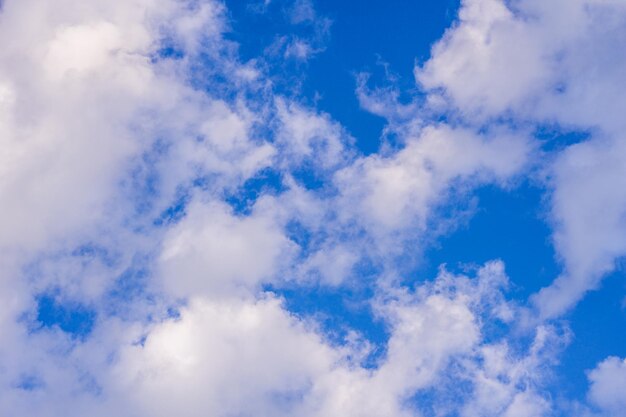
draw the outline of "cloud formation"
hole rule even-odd
[[[543,315],[553,317],[572,307],[588,290],[596,288],[602,277],[613,269],[616,260],[624,255],[624,229],[623,164],[616,162],[624,158],[622,139],[624,127],[621,111],[625,104],[622,87],[625,83],[622,57],[615,53],[623,36],[626,10],[620,1],[586,1],[562,2],[516,1],[508,3],[495,0],[469,0],[462,3],[458,24],[448,30],[442,40],[434,46],[432,58],[423,66],[415,69],[416,80],[435,95],[450,103],[463,120],[481,125],[495,118],[513,118],[518,123],[522,122],[556,126],[566,132],[579,131],[591,136],[587,142],[570,146],[556,157],[554,163],[547,167],[552,195],[552,215],[555,228],[554,243],[563,258],[564,274],[539,294],[536,301]]]
[[[562,410],[548,387],[560,354],[570,341],[568,326],[557,320],[606,275],[626,250],[623,124],[624,59],[616,53],[624,34],[626,9],[620,1],[463,0],[457,21],[433,47],[431,58],[414,69],[419,92],[411,103],[400,103],[395,87],[369,90],[364,76],[358,77],[356,93],[362,107],[387,119],[384,140],[393,134],[397,143],[384,142],[377,153],[363,155],[348,130],[331,116],[277,86],[267,64],[276,54],[243,61],[230,37],[227,5],[214,0],[140,0],[88,1],[8,0],[0,5],[0,28],[0,58],[0,330],[5,341],[0,348],[0,409],[12,416],[331,416],[388,417],[440,415],[524,417],[558,415]],[[495,260],[458,274],[441,267],[436,277],[414,278],[415,266],[428,246],[472,216],[473,191],[487,185],[508,190],[522,177],[539,173],[549,194],[554,245],[562,259],[563,273],[528,301],[512,299],[503,261]],[[362,290],[358,304],[384,335],[379,341],[354,325],[327,329],[318,314],[291,310],[285,290],[304,291]],[[616,415],[625,406],[619,388],[626,375],[623,360],[611,356],[590,371],[588,400],[580,399],[580,415]],[[303,61],[324,50],[330,25],[310,1],[295,1],[284,8],[291,25],[310,25],[314,45],[296,37],[280,38],[265,50]],[[585,140],[553,149],[542,145],[533,132],[548,124],[563,132],[582,132]]]

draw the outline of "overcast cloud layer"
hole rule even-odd
[[[155,417],[164,416],[348,417],[459,416],[465,417],[622,416],[626,406],[626,359],[611,355],[589,370],[583,397],[567,398],[554,383],[557,363],[574,337],[564,317],[617,266],[626,253],[626,35],[626,3],[620,0],[463,0],[455,22],[433,46],[430,58],[414,67],[415,87],[406,101],[391,78],[387,87],[370,86],[366,73],[354,76],[354,93],[363,109],[386,118],[385,137],[396,138],[370,155],[359,150],[348,128],[294,92],[285,92],[271,66],[277,61],[292,60],[303,67],[323,51],[332,34],[332,21],[319,14],[313,1],[282,2],[291,25],[308,25],[309,37],[277,36],[263,56],[242,60],[225,3],[209,0],[6,0],[0,3],[0,374],[0,415],[15,417]],[[546,219],[561,270],[546,287],[527,298],[514,297],[503,261],[496,259],[460,273],[441,266],[437,275],[409,281],[411,271],[429,247],[467,223],[477,209],[474,191],[486,185],[510,192],[527,177],[542,184],[549,213]],[[357,328],[328,328],[322,314],[292,312],[282,292],[309,294],[321,289],[350,295],[384,336],[376,338]],[[536,132],[546,126],[582,138],[560,146],[544,146]],[[250,3],[250,13],[263,13],[272,2]]]

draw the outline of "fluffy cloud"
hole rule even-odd
[[[72,393],[99,389],[94,381],[102,370],[100,352],[126,342],[135,325],[131,322],[113,325],[103,320],[113,306],[133,298],[133,305],[123,305],[113,314],[136,317],[140,323],[156,311],[145,297],[138,298],[128,290],[141,291],[142,283],[131,280],[142,276],[163,235],[163,222],[168,224],[171,207],[196,182],[212,177],[212,190],[232,189],[267,165],[274,154],[272,146],[252,136],[256,120],[242,100],[223,101],[217,85],[215,97],[192,87],[190,64],[201,53],[216,64],[211,70],[227,72],[229,81],[243,89],[254,80],[247,66],[235,63],[230,45],[221,38],[225,26],[223,6],[217,3],[132,1],[61,3],[35,1],[3,2],[0,17],[0,37],[11,40],[0,51],[0,171],[0,198],[3,202],[0,239],[2,303],[0,327],[7,340],[2,351],[2,409],[17,415],[91,414],[81,396]],[[58,320],[69,320],[73,308],[86,310],[97,321],[86,345],[57,323],[41,324],[37,303],[43,293],[61,312]],[[235,219],[223,227],[238,228]],[[66,404],[75,404],[68,412]]]
[[[626,383],[626,362],[616,357],[609,357],[598,365],[596,368],[589,372],[588,376],[591,383],[588,395],[591,401],[609,416],[619,416],[626,406],[626,400],[623,395],[623,388]]]
[[[177,297],[190,297],[201,294],[208,294],[218,297],[233,291],[253,292],[263,282],[271,282],[272,278],[278,274],[281,265],[287,265],[290,259],[289,253],[295,251],[295,244],[285,237],[279,224],[266,213],[254,214],[244,217],[237,217],[230,212],[230,208],[217,204],[205,206],[195,205],[189,208],[187,216],[165,236],[159,262],[160,274],[167,292]]]
[[[542,379],[541,372],[533,368],[545,360],[545,350],[555,343],[548,329],[540,330],[526,357],[518,357],[509,351],[505,342],[491,344],[483,340],[482,320],[510,320],[515,307],[505,304],[499,287],[506,284],[502,263],[494,262],[481,269],[476,278],[456,276],[443,271],[433,283],[411,290],[405,289],[382,293],[376,307],[379,315],[389,326],[390,336],[385,353],[375,368],[363,368],[359,362],[368,346],[361,343],[328,344],[312,323],[303,322],[284,310],[279,300],[269,294],[259,299],[224,298],[214,301],[198,296],[181,311],[180,317],[155,325],[140,343],[123,347],[103,380],[103,397],[113,404],[119,402],[140,415],[170,415],[173,411],[188,416],[207,414],[218,415],[389,416],[412,415],[425,407],[422,403],[411,403],[411,397],[422,391],[449,384],[468,383],[470,388],[453,407],[463,411],[464,415],[518,415],[525,410],[538,410],[536,415],[542,415],[549,407],[547,400],[530,388],[521,388],[532,371],[535,379]],[[474,398],[473,390],[485,393]]]
[[[357,211],[343,210],[348,215],[355,214],[374,229],[391,230],[404,229],[413,226],[424,229],[433,208],[444,201],[446,193],[457,183],[463,186],[473,183],[478,184],[497,182],[503,184],[522,169],[531,150],[531,146],[524,138],[503,132],[484,137],[469,130],[442,125],[425,127],[417,137],[408,139],[405,148],[386,158],[377,154],[360,160],[336,175],[347,205],[354,205],[354,201],[359,201]]]
[[[349,161],[350,152],[345,145],[351,144],[352,140],[340,125],[332,121],[329,115],[315,113],[295,103],[286,102],[284,98],[277,98],[276,104],[278,127],[277,142],[284,150],[285,163],[294,164],[294,167],[302,166],[304,162],[317,166],[322,169],[333,169]]]
[[[163,67],[151,63],[165,31],[186,38],[190,29],[179,20],[185,18],[180,4],[167,3],[156,9],[151,2],[109,2],[106,7],[89,2],[76,9],[70,3],[53,6],[42,1],[6,2],[2,11],[2,38],[13,40],[2,52],[0,74],[2,88],[3,170],[0,192],[5,202],[1,227],[5,232],[0,246],[23,244],[28,249],[42,245],[47,239],[65,237],[89,224],[101,221],[103,215],[111,215],[110,201],[119,195],[118,184],[131,169],[133,161],[141,156],[165,130],[179,129],[179,116],[160,117],[177,108],[198,110],[197,105],[203,105],[186,86],[171,77],[166,63]],[[181,32],[166,26],[180,24]],[[214,22],[209,18],[203,25],[210,28]],[[166,11],[167,21],[159,20]]]
[[[548,185],[552,190],[552,215],[555,228],[555,244],[564,260],[564,274],[537,296],[536,302],[544,317],[554,317],[572,307],[587,290],[595,288],[602,276],[613,269],[615,260],[624,255],[624,215],[626,203],[622,194],[623,164],[617,162],[624,158],[623,135],[624,123],[620,111],[624,106],[624,73],[616,69],[624,66],[623,56],[613,53],[622,47],[626,10],[621,2],[580,0],[568,2],[465,0],[459,13],[459,22],[447,31],[443,39],[434,46],[432,58],[423,66],[415,69],[416,80],[432,94],[428,99],[433,107],[441,109],[441,100],[453,106],[454,111],[469,123],[481,125],[501,117],[537,124],[556,124],[566,131],[590,132],[589,142],[566,148],[547,169],[551,173]]]
[[[129,399],[142,415],[167,416],[173,413],[187,416],[216,415],[256,415],[265,416],[292,415],[297,410],[302,397],[322,372],[328,372],[339,359],[337,352],[322,342],[319,337],[283,310],[278,300],[271,298],[251,302],[228,299],[224,301],[208,302],[199,298],[183,311],[180,319],[163,323],[151,331],[144,344],[126,348],[121,354],[120,361],[113,372],[114,388]]]
[[[607,54],[623,28],[624,9],[618,1],[558,3],[558,7],[537,1],[466,0],[458,21],[434,48],[432,59],[414,72],[426,95],[424,101],[401,106],[392,94],[372,94],[359,86],[361,105],[388,118],[400,144],[365,157],[353,148],[351,135],[330,116],[274,92],[261,64],[239,62],[235,45],[222,36],[228,27],[225,6],[217,1],[75,1],[14,0],[1,3],[0,39],[12,39],[0,52],[0,270],[0,330],[7,341],[0,348],[0,408],[15,416],[200,416],[413,416],[422,413],[517,417],[549,415],[555,408],[542,384],[558,351],[567,343],[567,332],[547,322],[528,330],[515,327],[524,311],[504,297],[508,281],[501,261],[489,262],[470,277],[441,270],[437,278],[407,287],[395,257],[418,254],[427,242],[454,227],[464,213],[443,214],[443,206],[467,201],[472,190],[487,183],[507,188],[538,154],[527,129],[506,122],[511,115],[527,123],[550,122],[591,131],[591,140],[561,151],[549,165],[556,246],[564,259],[564,275],[535,299],[544,317],[559,315],[613,267],[614,259],[624,254],[624,206],[620,113],[610,106],[595,108],[597,102],[622,104],[623,98],[611,85],[621,85],[620,58]],[[353,330],[334,340],[314,318],[289,312],[282,297],[267,286],[351,285],[358,278],[374,295],[361,301],[386,330],[385,341],[372,341]],[[622,362],[610,358],[590,373],[590,401],[611,414],[620,404],[610,384],[622,375]],[[318,15],[310,1],[297,1],[288,11],[292,25],[311,25],[317,53],[331,23]],[[40,317],[42,296],[63,312],[87,312],[94,322],[84,334]],[[305,59],[313,52],[306,42],[292,38],[284,52]],[[433,123],[428,114],[446,112],[451,118]]]
[[[626,254],[626,241],[624,237],[626,229],[626,195],[621,184],[626,174],[623,162],[626,150],[622,142],[604,137],[572,146],[561,155],[555,164],[554,189],[552,201],[556,224],[555,243],[565,260],[566,273],[560,277],[550,286],[538,294],[537,301],[546,315],[558,314],[580,298],[587,290],[596,288],[604,274],[611,272],[615,267],[615,261]]]
[[[286,312],[278,299],[269,294],[258,300],[225,298],[214,301],[198,297],[181,312],[180,318],[169,320],[152,328],[143,343],[123,348],[111,372],[113,393],[123,392],[125,398],[147,415],[168,415],[176,410],[190,416],[209,412],[214,415],[281,415],[328,416],[354,415],[367,416],[392,416],[411,415],[428,406],[410,399],[420,392],[433,389],[451,390],[455,384],[468,383],[468,388],[451,407],[467,415],[503,415],[518,416],[536,409],[536,415],[545,415],[550,407],[549,400],[532,387],[545,376],[541,368],[563,341],[551,328],[540,328],[526,354],[513,353],[506,341],[486,342],[482,324],[495,319],[508,324],[515,316],[516,308],[504,301],[501,288],[508,283],[501,263],[493,262],[480,269],[475,278],[456,276],[443,271],[435,281],[412,290],[406,288],[383,291],[374,306],[378,314],[388,325],[390,336],[383,356],[374,368],[363,368],[360,361],[368,344],[347,342],[337,345],[327,342],[312,323],[303,322]]]

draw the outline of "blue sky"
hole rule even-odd
[[[626,406],[626,297],[623,262],[626,251],[626,125],[622,117],[626,104],[626,61],[619,53],[626,35],[626,7],[619,1],[568,0],[369,1],[283,0],[141,0],[89,1],[8,0],[1,3],[0,18],[0,50],[0,278],[0,416],[198,416],[407,417],[411,416],[508,417],[621,417]]]

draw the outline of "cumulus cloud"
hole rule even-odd
[[[485,341],[482,325],[487,319],[509,323],[517,309],[504,301],[501,289],[508,283],[501,262],[492,262],[479,270],[475,279],[443,272],[432,283],[413,290],[406,288],[381,293],[374,306],[378,314],[389,326],[390,335],[385,354],[374,368],[366,368],[360,363],[362,344],[345,342],[338,345],[329,343],[311,322],[301,321],[284,310],[280,300],[269,294],[259,299],[224,299],[212,301],[205,297],[196,297],[177,319],[171,319],[155,326],[141,343],[123,348],[110,373],[113,393],[123,392],[126,401],[146,415],[168,415],[177,410],[191,416],[204,414],[339,416],[343,415],[384,416],[413,415],[420,410],[426,411],[424,404],[410,400],[421,391],[467,382],[469,389],[453,407],[467,415],[523,415],[524,410],[538,410],[536,415],[544,415],[549,408],[549,400],[534,390],[532,382],[545,377],[539,369],[561,339],[546,327],[539,330],[527,353],[520,356],[510,351],[505,340],[494,343]]]
[[[2,256],[2,332],[9,338],[2,355],[2,408],[23,415],[59,415],[65,395],[86,386],[98,391],[86,369],[81,375],[74,371],[72,364],[51,352],[85,351],[61,323],[42,328],[37,303],[42,294],[67,309],[85,309],[99,322],[115,299],[133,298],[132,291],[140,291],[141,282],[130,282],[143,274],[143,259],[149,259],[163,230],[157,225],[175,202],[194,182],[211,175],[217,188],[234,187],[266,165],[273,155],[272,145],[251,139],[254,121],[244,102],[228,102],[193,88],[187,67],[201,49],[219,64],[218,72],[235,66],[230,45],[220,37],[225,27],[222,5],[215,3],[153,2],[149,1],[61,3],[34,1],[2,3],[0,27],[3,39],[10,39],[0,56],[2,169],[0,195],[3,202],[0,244]],[[115,343],[131,324],[124,324],[103,343]],[[235,84],[248,82],[235,71],[228,77]],[[133,303],[139,317],[145,317],[144,302]],[[36,370],[26,363],[44,363],[50,353],[49,365]],[[82,414],[80,398],[76,398],[76,413]],[[32,413],[24,405],[35,397]],[[57,388],[67,382],[67,393]],[[122,282],[129,287],[121,291],[117,286]]]
[[[607,416],[617,416],[621,414],[626,406],[626,400],[623,394],[623,389],[626,383],[626,362],[620,358],[614,357],[609,357],[603,361],[594,369],[589,372],[588,377],[591,383],[588,395],[592,403],[599,407]]]
[[[458,392],[458,399],[444,406],[466,415],[518,415],[525,410],[537,410],[539,416],[549,409],[549,400],[534,389],[532,385],[546,376],[538,367],[561,341],[550,329],[540,329],[527,352],[513,353],[504,340],[489,342],[483,324],[493,320],[510,323],[517,308],[504,300],[502,290],[508,284],[501,262],[493,262],[480,269],[476,277],[456,276],[443,270],[434,282],[413,289],[401,288],[381,292],[373,308],[389,328],[390,336],[384,354],[373,368],[364,366],[362,360],[369,344],[347,339],[339,344],[327,340],[314,322],[300,319],[287,312],[278,298],[268,293],[259,297],[217,297],[197,296],[174,317],[156,323],[130,327],[114,319],[107,320],[89,340],[74,348],[45,353],[52,359],[42,362],[34,361],[29,369],[15,363],[7,369],[17,372],[29,371],[20,382],[33,385],[27,390],[23,387],[5,391],[2,399],[7,409],[19,415],[54,415],[62,410],[68,415],[169,415],[177,413],[187,416],[211,415],[399,416],[439,410],[441,403],[427,404],[411,399],[423,392],[454,390],[454,385],[465,384],[466,390]],[[63,345],[50,334],[39,333],[27,353],[29,359],[36,358],[42,345],[60,349]],[[70,409],[64,408],[62,400],[74,404]]]
[[[350,161],[351,152],[348,146],[352,144],[353,140],[343,128],[326,114],[319,114],[294,103],[290,103],[279,97],[276,101],[277,119],[278,125],[277,130],[276,143],[284,149],[285,163],[293,164],[297,167],[306,162],[322,169],[334,169]]]
[[[500,131],[492,137],[482,137],[469,130],[452,128],[446,125],[424,127],[417,137],[407,139],[406,147],[394,154],[384,158],[377,154],[360,160],[336,175],[348,205],[359,200],[362,211],[355,214],[365,223],[370,223],[375,228],[379,226],[384,230],[393,229],[403,229],[414,224],[421,229],[425,228],[430,211],[443,200],[442,196],[457,182],[464,185],[473,181],[477,184],[492,182],[504,183],[523,168],[532,146],[523,138]],[[351,211],[343,210],[349,215]]]
[[[610,1],[539,2],[531,1],[467,0],[462,3],[458,21],[433,48],[431,60],[415,69],[416,80],[431,94],[428,99],[434,107],[441,108],[441,100],[447,102],[466,122],[481,125],[502,117],[535,124],[555,124],[566,131],[579,131],[591,133],[588,142],[566,148],[547,169],[550,173],[548,187],[552,189],[552,217],[555,228],[555,244],[563,259],[564,271],[554,284],[537,295],[536,303],[544,316],[554,317],[572,307],[586,291],[596,288],[602,276],[613,269],[615,260],[624,255],[624,244],[619,236],[624,234],[623,213],[626,208],[622,194],[622,164],[616,162],[624,157],[622,142],[624,123],[619,109],[624,108],[624,73],[616,69],[624,66],[623,57],[613,52],[621,48],[626,9],[622,3]]]
[[[271,282],[272,278],[278,274],[281,265],[287,265],[290,259],[289,253],[295,251],[295,245],[284,235],[280,226],[268,213],[257,213],[244,217],[233,216],[230,208],[215,203],[204,206],[194,205],[188,209],[188,213],[183,220],[170,230],[164,238],[162,251],[159,258],[159,273],[168,292],[177,297],[190,297],[201,294],[220,297],[232,291],[254,292],[262,282]]]
[[[473,272],[458,276],[442,268],[436,278],[406,286],[403,274],[426,245],[461,222],[467,213],[443,209],[470,202],[472,191],[486,183],[509,188],[540,154],[529,125],[548,122],[592,132],[589,141],[568,147],[551,159],[548,168],[556,246],[564,260],[564,275],[534,298],[544,318],[558,316],[612,269],[615,259],[624,254],[623,147],[620,143],[622,96],[613,85],[622,85],[621,58],[608,53],[623,30],[624,7],[618,2],[463,1],[458,21],[434,47],[431,59],[414,71],[424,95],[409,104],[400,103],[395,89],[370,91],[360,82],[357,93],[362,106],[387,118],[399,144],[362,156],[348,131],[329,115],[275,90],[261,59],[241,63],[236,44],[224,36],[229,26],[225,5],[216,1],[82,1],[9,0],[0,9],[0,39],[10,39],[0,50],[0,329],[6,342],[0,348],[0,409],[16,416],[249,416],[402,416],[455,414],[465,416],[548,416],[556,409],[543,384],[558,353],[568,342],[568,330],[546,320],[527,330],[516,325],[527,313],[506,296],[508,282],[502,261],[492,261]],[[385,331],[384,340],[371,340],[354,329],[333,338],[313,315],[293,313],[280,293],[282,284],[297,288],[350,286],[357,282],[370,292],[360,301]],[[297,1],[286,9],[288,22],[311,29],[311,39],[287,37],[277,41],[285,56],[304,60],[323,49],[331,22],[318,14],[312,1]],[[611,414],[621,405],[612,384],[623,379],[623,362],[611,357],[590,373],[590,403]],[[88,329],[72,329],[71,317],[84,313]],[[42,302],[48,303],[54,317],[43,317]]]

